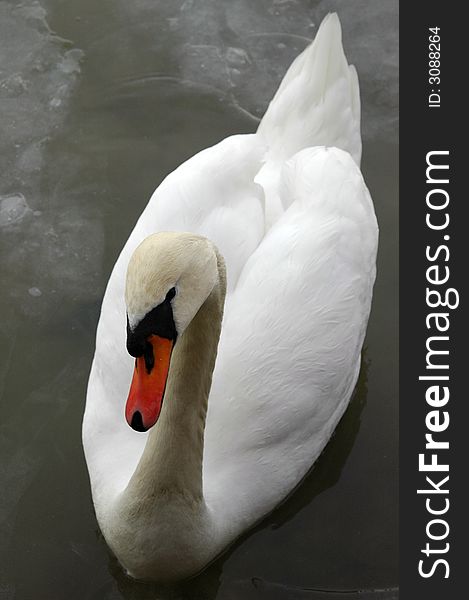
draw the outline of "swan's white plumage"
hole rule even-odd
[[[203,483],[210,524],[199,529],[197,542],[209,549],[189,569],[200,568],[244,530],[276,506],[303,477],[326,444],[348,402],[356,382],[374,282],[377,241],[377,227],[371,200],[358,167],[361,152],[358,80],[353,67],[349,67],[342,51],[339,19],[333,14],[325,19],[313,44],[291,65],[256,134],[233,136],[193,157],[168,176],[152,196],[115,265],[104,297],[82,431],[97,517],[103,527],[113,518],[112,505],[126,486],[140,459],[147,435],[130,430],[123,416],[134,361],[126,352],[124,290],[126,266],[138,243],[156,231],[189,231],[211,238],[226,261],[228,287],[222,331],[209,401],[205,433]],[[176,564],[174,576],[189,574],[183,564],[178,572]],[[177,512],[169,528],[179,526]]]
[[[350,153],[359,166],[361,157],[360,106],[358,78],[354,67],[348,65],[342,46],[340,25],[337,15],[331,14],[324,19],[313,43],[295,59],[281,83],[262,120],[258,132],[268,146],[267,158],[275,163],[287,159],[303,148],[322,145],[338,147]]]

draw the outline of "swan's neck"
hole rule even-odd
[[[143,454],[126,490],[134,498],[154,498],[162,495],[175,494],[192,502],[199,502],[203,500],[202,479],[202,471],[205,417],[220,333],[225,293],[225,282],[224,265],[219,257],[219,280],[213,290],[174,347],[162,411],[159,420],[149,433]]]

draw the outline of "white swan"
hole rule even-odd
[[[107,542],[129,574],[137,578],[159,580],[182,578],[196,573],[242,533],[272,509],[300,482],[324,447],[346,408],[356,382],[374,283],[377,227],[371,199],[357,165],[361,153],[358,81],[354,69],[347,64],[341,44],[340,24],[336,15],[326,17],[314,41],[291,65],[256,134],[231,137],[191,158],[167,177],[155,192],[116,262],[103,301],[83,423],[83,440],[97,519]],[[152,428],[145,434],[129,427],[123,414],[136,429]]]

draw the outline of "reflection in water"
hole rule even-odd
[[[244,600],[398,600],[398,588],[365,590],[341,590],[305,588],[292,587],[270,582],[258,578],[254,578],[249,581],[237,583],[234,594],[226,596],[226,600],[234,600],[240,598]]]

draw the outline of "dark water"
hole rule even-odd
[[[397,598],[397,291],[397,3],[371,0],[326,1],[286,0],[245,1],[55,0],[0,2],[0,354],[1,419],[0,424],[0,598],[24,600],[205,599],[209,600]],[[169,589],[129,581],[108,551],[95,522],[81,443],[81,419],[100,303],[107,278],[118,253],[154,188],[169,171],[199,150],[233,133],[252,131],[290,61],[314,35],[324,14],[336,9],[343,23],[345,52],[358,69],[362,92],[364,141],[363,172],[372,193],[381,230],[378,275],[361,376],[355,397],[327,448],[305,481],[289,500],[197,578]]]

